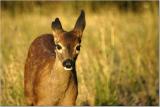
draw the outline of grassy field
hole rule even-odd
[[[77,61],[77,71],[79,86],[79,93],[77,101],[77,105],[159,105],[159,88],[158,55],[158,8],[156,3],[151,4],[150,2],[145,4],[143,10],[136,12],[130,10],[122,11],[114,5],[112,6],[107,5],[107,1],[101,8],[100,4],[93,9],[90,7],[94,4],[87,2],[83,5],[84,2],[79,2],[79,4],[66,2],[56,3],[48,3],[44,2],[40,5],[36,5],[33,3],[27,3],[20,6],[16,5],[12,5],[11,8],[2,8],[1,13],[1,36],[0,40],[1,48],[1,73],[0,77],[1,85],[0,95],[1,105],[25,105],[24,101],[23,86],[24,65],[29,46],[34,39],[39,35],[45,33],[52,33],[51,28],[51,22],[57,17],[59,17],[65,30],[72,30],[76,20],[80,13],[80,9],[83,8],[86,14],[86,27],[83,36],[81,51]]]

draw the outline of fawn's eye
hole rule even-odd
[[[58,44],[56,44],[56,49],[61,50],[63,48]]]
[[[76,48],[77,51],[80,51],[80,47],[82,46],[78,45]]]

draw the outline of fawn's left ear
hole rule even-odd
[[[53,35],[56,36],[58,36],[62,31],[63,33],[63,29],[60,21],[59,18],[56,18],[55,21],[53,21],[51,26],[53,31]]]
[[[81,10],[81,13],[77,20],[76,24],[75,25],[74,30],[77,34],[77,36],[82,37],[82,34],[86,24],[85,19],[85,14],[83,10]]]

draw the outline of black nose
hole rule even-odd
[[[63,62],[63,66],[67,68],[71,68],[73,65],[73,61],[70,59],[68,59]]]

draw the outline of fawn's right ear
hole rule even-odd
[[[84,10],[81,10],[81,13],[77,20],[77,21],[75,25],[74,30],[77,34],[77,36],[81,37],[86,24],[85,18],[85,14]]]
[[[53,31],[53,35],[56,36],[58,36],[62,31],[63,33],[63,29],[60,21],[59,18],[56,18],[55,21],[53,21],[51,26]]]

